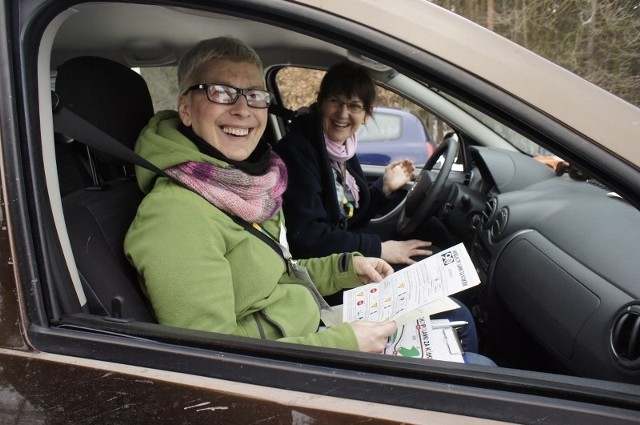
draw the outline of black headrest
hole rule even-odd
[[[110,60],[98,57],[85,56],[70,59],[58,68],[55,86],[55,91],[59,97],[61,104],[127,146],[132,148],[142,128],[146,125],[153,114],[153,106],[150,94],[145,80],[137,73],[126,66]]]

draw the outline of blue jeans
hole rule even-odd
[[[450,322],[461,321],[467,322],[468,324],[457,329],[462,347],[464,362],[468,364],[475,364],[485,366],[497,366],[491,359],[478,353],[478,335],[476,332],[476,325],[473,319],[473,316],[467,307],[455,298],[451,298],[461,307],[455,309],[432,315],[430,319],[449,319]]]
[[[464,354],[463,355],[466,364],[471,364],[493,366],[498,366],[491,359],[485,356],[478,354],[478,339],[474,319],[469,309],[463,304],[456,299],[452,298],[460,307],[456,309],[444,312],[431,316],[432,319],[447,319],[450,321],[466,321],[468,324],[457,329]]]
[[[468,324],[457,329],[459,337],[461,342],[462,348],[465,353],[477,353],[479,349],[478,340],[474,319],[469,309],[463,304],[454,298],[452,298],[460,307],[456,309],[440,313],[430,316],[431,319],[447,319],[450,321],[463,321],[468,322]]]
[[[472,364],[490,366],[497,366],[495,362],[494,362],[489,358],[485,356],[475,353],[470,352],[466,352],[462,355],[466,364]]]

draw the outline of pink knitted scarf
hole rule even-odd
[[[185,185],[217,207],[250,223],[261,223],[275,216],[282,204],[282,196],[287,186],[287,171],[285,165],[278,155],[271,152],[271,165],[265,174],[256,176],[248,174],[234,167],[220,167],[207,163],[190,161],[168,168],[165,172]]]
[[[357,144],[357,136],[355,133],[346,140],[344,144],[337,143],[328,138],[326,134],[324,135],[326,148],[329,158],[337,163],[341,169],[343,169],[345,174],[344,177],[345,181],[343,182],[347,187],[353,196],[356,208],[359,206],[359,188],[353,176],[349,172],[344,164],[348,160],[354,156]]]

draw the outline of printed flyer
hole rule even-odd
[[[455,327],[447,320],[430,320],[429,315],[459,307],[448,296],[475,286],[481,282],[464,244],[460,243],[392,274],[379,283],[366,285],[344,292],[342,309],[342,321],[349,322],[357,320],[378,321],[384,322],[395,320],[399,327],[390,339],[384,353],[403,357],[426,358],[464,363],[463,354]]]
[[[395,272],[378,283],[367,284],[344,292],[343,300],[342,321],[349,322],[357,320],[382,321],[396,320],[399,325],[426,315],[430,303],[442,303],[448,296],[480,284],[480,279],[464,244],[461,243],[450,248],[437,253],[414,264]],[[428,314],[435,313],[431,310]]]

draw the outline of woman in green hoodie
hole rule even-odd
[[[396,327],[395,323],[353,322],[319,330],[322,296],[381,279],[393,271],[382,259],[364,257],[356,253],[340,254],[294,262],[288,253],[281,203],[287,180],[286,168],[280,159],[261,138],[265,129],[271,96],[265,89],[260,59],[250,47],[235,39],[223,37],[200,42],[181,59],[178,69],[179,94],[176,111],[159,111],[142,132],[136,144],[136,152],[166,172],[171,178],[140,168],[136,169],[139,186],[146,194],[125,239],[125,252],[138,272],[141,284],[160,324],[266,339],[380,353]]]

